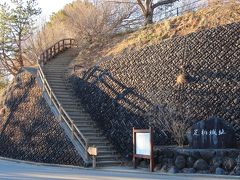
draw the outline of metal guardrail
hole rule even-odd
[[[207,7],[211,5],[207,0],[193,0],[189,2],[185,2],[184,4],[177,5],[173,7],[175,8],[169,8],[169,10],[165,10],[165,11],[161,13],[162,9],[160,12],[156,10],[155,14],[154,12],[155,20],[157,22],[159,22],[172,17],[179,16],[185,13],[189,12],[193,12],[199,9]],[[214,3],[218,4],[224,4],[231,3],[231,0],[219,0]],[[240,0],[236,0],[237,3],[240,3]]]
[[[58,112],[60,121],[64,121],[67,126],[72,133],[72,137],[84,148],[84,152],[83,159],[85,163],[88,163],[89,157],[87,150],[88,150],[88,141],[84,136],[79,130],[71,118],[68,114],[64,109],[54,93],[51,88],[43,72],[43,68],[44,64],[45,64],[57,55],[66,50],[75,46],[75,40],[73,39],[64,39],[59,41],[49,48],[44,51],[40,56],[40,59],[38,63],[38,76],[41,81],[42,84],[43,92],[46,92],[50,100],[51,105],[55,105],[54,106]]]

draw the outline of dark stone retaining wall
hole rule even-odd
[[[135,52],[102,62],[97,66],[91,68],[86,72],[77,73],[69,78],[77,95],[81,100],[92,117],[102,128],[103,132],[121,152],[128,154],[132,151],[131,147],[132,141],[131,133],[132,127],[145,128],[151,126],[155,128],[155,144],[168,144],[172,143],[171,137],[167,136],[162,133],[162,129],[158,120],[149,120],[143,117],[145,114],[153,109],[157,104],[166,103],[171,105],[180,104],[182,108],[190,109],[190,118],[194,122],[207,119],[211,116],[216,116],[222,118],[233,125],[237,136],[238,142],[240,142],[240,23],[235,23],[195,33],[165,41],[157,45],[150,46]],[[186,76],[187,83],[180,85],[176,84],[177,76],[184,72]]]
[[[222,175],[240,175],[240,149],[192,149],[173,147],[156,147],[155,154],[155,171],[159,171],[163,173],[194,173],[209,174],[207,173]],[[138,165],[144,167],[149,167],[149,163],[145,160],[138,160]]]
[[[5,102],[6,110],[5,117],[2,118],[0,122],[0,156],[23,160],[47,163],[63,164],[76,165],[81,166],[83,161],[68,138],[65,134],[59,123],[54,117],[45,101],[41,95],[41,90],[36,83],[35,78],[26,73],[20,73],[16,79],[7,91]]]

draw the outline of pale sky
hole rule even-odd
[[[54,12],[56,12],[61,9],[67,4],[72,2],[73,1],[75,0],[37,0],[38,3],[40,8],[42,9],[42,16],[47,18],[47,20],[49,16]]]
[[[47,19],[48,21],[49,16],[54,12],[56,12],[61,9],[67,4],[72,2],[73,1],[75,0],[37,0],[39,6],[42,10],[42,15],[41,15],[42,17]],[[0,3],[5,2],[9,3],[11,1],[9,0],[0,0]],[[25,1],[27,0],[23,0]]]

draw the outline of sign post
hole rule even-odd
[[[93,163],[92,161],[92,167],[95,168],[96,168],[96,160],[97,152],[97,148],[93,146],[94,147],[88,147],[88,151],[87,149],[88,153],[92,156]]]
[[[146,129],[137,129],[133,128],[133,164],[135,169],[137,167],[136,162],[136,158],[150,159],[150,171],[153,172],[153,136],[153,132],[152,128]]]

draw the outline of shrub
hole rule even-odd
[[[189,112],[187,108],[182,107],[178,104],[164,103],[160,104],[157,104],[148,112],[147,116],[148,120],[152,121],[156,121],[159,122],[159,125],[162,130],[163,131],[168,132],[164,134],[171,134],[171,135],[179,146],[183,146],[184,145],[185,137],[187,131],[191,125],[191,122]]]

